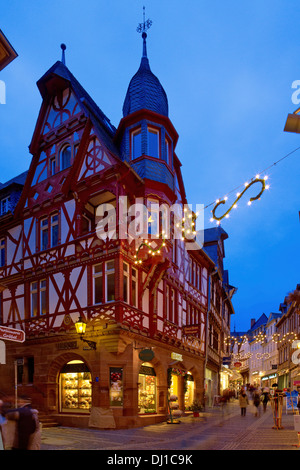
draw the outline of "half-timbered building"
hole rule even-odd
[[[150,69],[144,31],[143,36],[143,53],[139,69],[130,82],[124,102],[122,120],[116,129],[65,65],[64,57],[53,65],[37,83],[42,102],[29,149],[33,157],[27,172],[0,186],[0,245],[1,325],[24,330],[27,336],[24,343],[6,341],[6,365],[1,365],[0,388],[2,394],[13,395],[16,379],[18,396],[27,396],[40,411],[54,416],[63,425],[109,427],[131,427],[164,420],[168,412],[168,397],[170,393],[177,396],[179,410],[186,411],[196,397],[203,401],[206,358],[207,321],[210,274],[215,270],[215,263],[203,248],[188,250],[185,232],[175,239],[175,217],[170,217],[169,236],[165,236],[162,228],[166,220],[161,207],[187,206],[180,161],[175,152],[178,135],[168,115],[168,100],[162,85]],[[137,240],[128,229],[128,222],[134,220],[130,209],[138,203],[147,208],[146,231]],[[80,337],[75,329],[79,319],[86,323],[86,333]]]

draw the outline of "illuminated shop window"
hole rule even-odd
[[[111,367],[110,370],[110,406],[118,407],[122,407],[123,405],[123,369],[121,368]]]
[[[92,381],[91,374],[85,363],[79,360],[75,360],[67,363],[60,372],[60,407],[62,412],[89,412],[92,404],[92,388],[91,383]]]
[[[150,363],[144,363],[141,367],[139,372],[138,383],[138,405],[139,413],[143,414],[146,413],[156,413],[157,399],[156,380],[156,374],[154,369]]]

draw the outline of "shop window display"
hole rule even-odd
[[[85,364],[81,361],[71,361],[63,367],[60,376],[61,404],[61,412],[89,412],[92,404],[92,397],[91,374]]]
[[[139,376],[138,403],[139,409],[139,413],[156,413],[156,403],[157,399],[156,390],[156,374],[154,369],[149,365],[143,364],[140,369]]]
[[[113,406],[122,407],[123,405],[123,369],[121,368],[117,368],[113,367],[111,368],[110,369],[110,405]]]

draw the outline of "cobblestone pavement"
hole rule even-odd
[[[43,429],[41,450],[104,450],[108,451],[141,450],[145,451],[158,450],[178,451],[199,450],[298,450],[298,436],[294,428],[294,422],[292,413],[286,414],[284,409],[282,416],[282,429],[273,429],[274,423],[273,415],[270,405],[265,413],[261,410],[260,416],[255,417],[253,406],[249,404],[245,418],[241,416],[237,400],[225,406],[224,410],[217,408],[207,411],[202,418],[195,418],[191,416],[182,418],[180,424],[172,424],[164,423],[126,430],[101,430],[89,428],[85,429],[61,427]]]

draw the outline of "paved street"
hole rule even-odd
[[[197,450],[297,450],[298,439],[297,434],[294,430],[293,414],[286,414],[284,409],[282,416],[282,430],[273,429],[274,423],[272,411],[269,404],[266,413],[261,410],[260,416],[255,418],[253,406],[248,405],[246,417],[241,417],[238,401],[227,404],[227,408],[223,413],[217,408],[207,411],[204,418],[183,417],[180,424],[170,424],[164,423],[128,430],[104,430],[69,428],[63,427],[44,429],[42,433],[42,441],[41,450],[104,450],[108,451],[141,450],[147,451],[156,450],[180,451]]]

